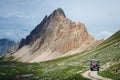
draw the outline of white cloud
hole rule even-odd
[[[106,39],[110,37],[113,33],[108,31],[102,31],[104,32],[96,33],[95,32],[94,36],[96,40],[102,39]]]
[[[102,32],[101,31],[101,35],[103,35],[105,39],[106,39],[112,35],[113,33],[106,31]]]

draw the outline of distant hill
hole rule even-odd
[[[15,45],[15,42],[11,40],[7,39],[3,38],[5,39],[0,39],[0,56],[4,54],[4,52],[5,54],[8,49],[9,48]]]

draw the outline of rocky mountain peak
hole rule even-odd
[[[51,16],[47,16],[47,15],[43,18],[42,22],[35,27],[35,29],[33,29],[29,35],[24,39],[21,40],[19,44],[19,46],[17,50],[21,48],[25,45],[33,44],[35,40],[36,41],[40,36],[41,38],[41,36],[46,30],[49,24],[53,22],[52,21],[56,19],[57,18],[61,17],[65,18],[66,17],[63,10],[60,8],[59,8],[55,10],[49,15]]]
[[[56,9],[53,13],[54,14],[59,14],[65,17],[66,17],[64,11],[60,8]]]
[[[48,21],[52,21],[54,19],[59,17],[66,18],[64,11],[60,8],[59,8],[55,10],[50,14],[49,18],[48,16]]]
[[[24,39],[23,38],[19,44],[19,49],[13,56],[17,57],[15,58],[20,58],[20,60],[25,61],[29,61],[34,62],[39,61],[37,62],[42,61],[52,59],[62,56],[62,55],[67,53],[71,51],[71,50],[75,50],[77,49],[80,51],[78,52],[83,51],[87,49],[95,42],[93,37],[89,34],[84,24],[79,22],[77,23],[76,23],[71,20],[67,18],[66,17],[63,10],[60,8],[59,8],[54,11],[48,16],[45,16],[41,23],[35,27],[28,36]],[[24,57],[24,54],[29,56],[30,57],[29,58]],[[34,54],[34,53],[40,56],[35,56],[37,55],[30,56],[30,55]],[[18,57],[18,54],[22,54],[20,55]]]

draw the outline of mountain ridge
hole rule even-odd
[[[16,50],[14,54],[11,56],[14,56],[16,60],[17,59],[21,61],[36,62],[53,59],[56,58],[57,58],[65,54],[69,54],[68,55],[70,54],[66,52],[70,52],[72,49],[73,51],[76,50],[77,52],[81,52],[88,49],[89,48],[96,42],[94,39],[94,37],[89,34],[86,27],[83,23],[78,22],[78,23],[73,22],[72,20],[68,19],[64,13],[64,11],[60,8],[59,8],[55,10],[48,16],[46,15],[43,19],[41,23],[37,25],[25,39],[22,39],[18,45],[18,48],[15,48]],[[100,42],[96,43],[97,44]]]
[[[19,45],[18,49],[22,48],[24,45],[27,45],[32,43],[41,36],[42,33],[44,33],[47,27],[48,26],[44,24],[49,24],[49,23],[55,16],[60,14],[61,15],[64,17],[66,17],[63,10],[60,8],[56,9],[58,10],[53,11],[53,13],[49,16],[46,15],[43,19],[41,23],[36,26],[26,38],[21,40]],[[36,35],[37,34],[39,35]]]

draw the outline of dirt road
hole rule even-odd
[[[85,72],[81,75],[84,75],[82,76],[88,78],[92,80],[111,80],[113,79],[105,78],[103,77],[98,75],[97,72],[98,71],[87,71]]]

